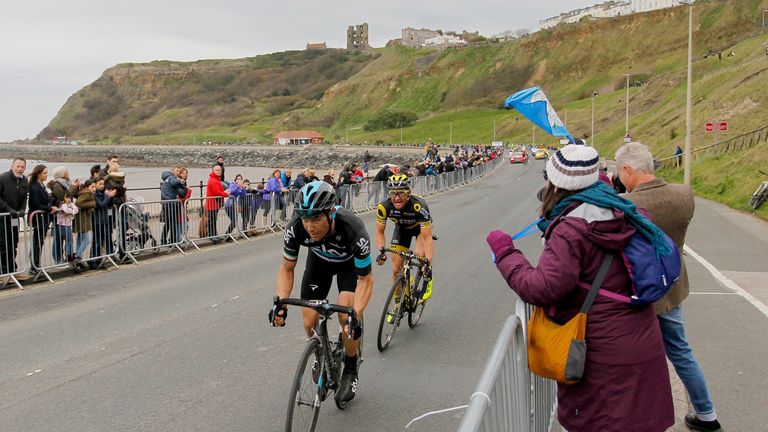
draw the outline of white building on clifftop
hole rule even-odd
[[[627,15],[678,6],[687,3],[682,0],[621,0],[617,1],[609,1],[584,8],[574,10],[540,21],[540,25],[541,29],[546,29],[554,27],[562,23],[575,23],[585,17],[602,18],[609,18]]]

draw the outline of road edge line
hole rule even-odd
[[[723,275],[720,271],[701,256],[695,252],[686,244],[684,247],[685,252],[697,260],[701,264],[711,273],[713,277],[728,288],[732,290],[737,294],[745,299],[755,307],[767,317],[768,317],[768,307],[763,303],[730,279]]]

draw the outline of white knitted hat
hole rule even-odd
[[[598,153],[594,148],[583,145],[570,144],[557,151],[547,162],[546,166],[546,170],[549,181],[559,188],[572,191],[584,189],[598,181],[598,165],[599,157]]]

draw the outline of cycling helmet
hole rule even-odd
[[[294,203],[294,210],[300,218],[309,218],[327,212],[335,207],[337,201],[334,188],[328,183],[321,181],[314,181],[305,185],[296,196]]]
[[[410,191],[410,180],[408,176],[404,174],[396,174],[391,176],[390,176],[387,182],[387,186],[388,190],[393,191]]]

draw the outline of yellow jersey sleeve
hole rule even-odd
[[[379,203],[377,207],[376,214],[376,220],[378,224],[382,225],[386,225],[387,215],[387,211],[383,204]]]

